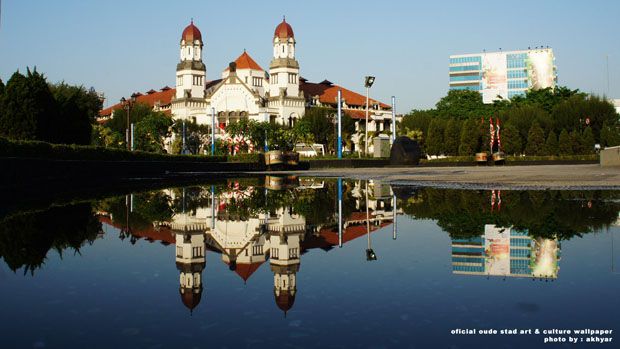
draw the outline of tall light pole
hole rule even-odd
[[[366,105],[365,126],[365,152],[364,152],[367,157],[368,154],[368,139],[369,117],[369,90],[372,86],[374,82],[375,78],[374,76],[366,76],[365,78],[366,96]]]
[[[211,155],[214,156],[215,154],[215,109],[213,106],[211,109],[211,116],[212,120],[211,125]]]
[[[395,102],[395,96],[393,96],[391,97],[392,105],[392,125],[391,129],[392,133],[392,144],[394,143],[396,136],[396,121]]]
[[[129,100],[128,100],[123,97],[120,100],[121,105],[126,111],[126,139],[127,149],[133,152],[133,135],[131,122],[130,115],[130,111],[134,104],[136,100],[136,95],[134,92]]]
[[[341,125],[342,107],[341,99],[342,97],[342,93],[340,89],[338,91],[337,97],[338,95],[337,102],[338,103],[337,110],[338,134],[337,137],[337,149],[338,159],[342,159],[342,129]]]

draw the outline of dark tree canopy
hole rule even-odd
[[[44,76],[35,70],[30,72],[29,68],[25,76],[18,72],[14,73],[7,83],[1,106],[2,113],[0,121],[0,134],[8,138],[24,140],[39,140],[52,142],[55,137],[51,131],[57,118],[58,112],[56,102],[53,97]]]

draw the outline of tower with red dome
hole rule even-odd
[[[193,21],[183,30],[180,42],[180,61],[177,65],[176,74],[176,99],[203,99],[206,82],[206,67],[202,60],[203,41],[201,31],[194,25]]]
[[[180,285],[179,292],[183,303],[191,312],[198,305],[201,299],[203,289],[202,280],[202,272],[205,267],[205,249],[206,251],[204,232],[199,229],[192,230],[185,227],[182,229],[174,229],[176,240],[176,266],[180,273],[179,279]]]
[[[303,96],[300,96],[299,68],[299,64],[295,57],[295,50],[296,42],[293,30],[290,24],[283,18],[282,22],[275,28],[273,39],[273,56],[269,70],[269,107],[279,109],[279,113],[284,120],[288,120],[290,124],[297,117],[301,117],[304,113],[305,102]]]

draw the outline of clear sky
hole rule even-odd
[[[133,92],[160,88],[166,85],[173,87],[181,32],[193,17],[206,43],[203,58],[206,62],[208,80],[219,78],[221,71],[245,49],[266,70],[271,60],[273,31],[284,15],[293,28],[297,42],[297,55],[303,78],[316,82],[325,79],[363,93],[363,77],[368,74],[377,76],[370,96],[389,103],[390,95],[396,95],[398,113],[433,106],[448,90],[448,55],[486,51],[522,49],[547,44],[554,49],[558,71],[559,84],[599,94],[607,94],[606,56],[609,55],[610,97],[620,99],[620,1],[521,0],[517,1],[365,1],[242,1],[74,0],[0,0],[2,4],[0,31],[0,78],[5,82],[15,70],[35,66],[53,82],[64,80],[70,83],[94,87],[106,95],[106,106]]]

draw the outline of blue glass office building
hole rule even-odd
[[[483,95],[484,103],[490,103],[498,99],[509,99],[515,96],[524,96],[529,89],[534,89],[550,87],[555,87],[557,80],[555,61],[552,49],[548,48],[505,52],[488,52],[472,54],[456,55],[450,56],[449,67],[449,86],[451,90],[465,90],[478,91]]]

